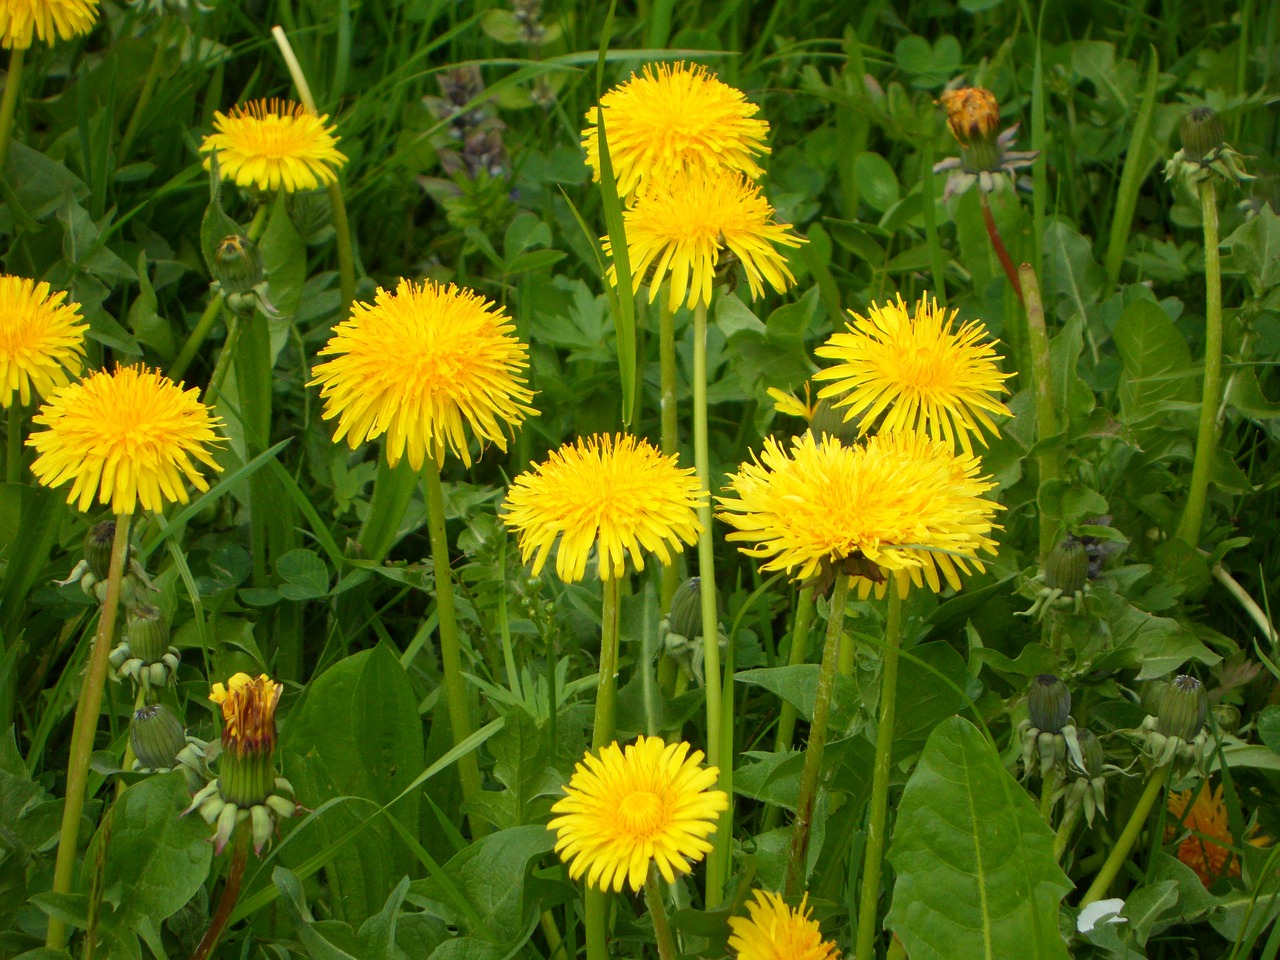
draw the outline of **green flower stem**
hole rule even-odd
[[[210,920],[209,926],[192,956],[191,960],[206,960],[216,946],[238,899],[246,863],[251,832],[250,825],[247,821],[235,828],[232,844],[232,857],[226,881],[216,910]]]
[[[889,597],[880,695],[876,753],[866,846],[864,850],[863,875],[858,920],[856,960],[874,960],[878,927],[876,918],[885,836],[889,776],[896,702],[898,666],[902,629],[902,600],[892,577],[888,587]]]
[[[176,18],[163,17],[156,38],[156,48],[141,90],[116,151],[116,159],[117,169],[124,166],[131,146],[140,128],[142,119],[152,99],[160,74],[162,64],[169,47],[170,35],[170,24],[176,22]]]
[[[707,389],[707,303],[699,301],[694,311],[694,360],[693,383],[695,468],[707,500],[697,510],[702,529],[698,544],[699,569],[704,651],[704,674],[709,680],[705,687],[706,707],[707,764],[721,769],[721,790],[725,780],[722,759],[733,752],[722,743],[722,700],[718,621],[716,603],[708,430]],[[709,910],[720,903],[723,884],[727,876],[727,862],[713,850],[707,861],[705,903]]]
[[[810,833],[822,759],[826,741],[830,707],[839,659],[846,601],[851,578],[844,575],[837,575],[829,607],[829,618],[815,698],[814,710],[799,788],[790,854],[785,883],[785,892],[788,897],[798,896],[804,888]]]
[[[176,382],[180,382],[196,353],[202,345],[209,331],[220,316],[226,301],[226,294],[219,290],[212,298],[181,348],[168,373],[169,378]],[[248,230],[247,237],[256,243],[264,231],[266,224],[267,205],[263,204],[258,208]]]
[[[1083,907],[1105,897],[1135,843],[1156,800],[1162,795],[1171,771],[1171,764],[1164,764],[1152,773],[1140,798],[1124,829],[1079,905]]]
[[[0,177],[3,173],[11,140],[17,101],[20,92],[26,49],[16,48],[11,51],[8,72],[2,99],[0,103]]]
[[[813,587],[807,587],[800,591],[791,637],[788,665],[795,666],[806,661],[808,653],[808,637],[815,608]],[[783,700],[779,710],[774,749],[779,753],[790,750],[793,744],[797,715],[795,705]],[[781,815],[781,807],[771,804],[766,811],[763,833],[776,827]]]
[[[945,279],[945,258],[939,236],[935,200],[936,183],[933,171],[934,157],[932,144],[926,144],[923,153],[921,180],[922,180],[922,205],[927,245],[929,254],[934,296],[945,309],[947,302]]]
[[[1206,318],[1204,374],[1202,397],[1192,473],[1185,510],[1177,530],[1177,537],[1192,547],[1197,547],[1201,531],[1213,454],[1216,448],[1217,412],[1221,389],[1222,336],[1222,291],[1218,209],[1214,180],[1208,176],[1199,186],[1202,211],[1206,276]]]
[[[429,452],[425,459],[424,482],[429,531],[437,598],[438,625],[443,676],[453,741],[455,746],[467,739],[474,731],[468,707],[466,687],[462,674],[460,645],[445,523],[444,505],[439,466],[434,457]],[[477,759],[474,750],[459,758],[458,767],[465,801],[481,791],[481,783]],[[472,813],[468,818],[473,838],[478,839],[487,833],[483,819]]]
[[[1040,813],[1046,824],[1052,829],[1052,820],[1053,798],[1059,786],[1059,776],[1056,768],[1052,768],[1043,776],[1039,808]]]
[[[592,735],[592,752],[598,755],[601,749],[613,742],[618,648],[619,579],[602,580],[602,633],[598,683]],[[588,960],[610,960],[607,945],[606,917],[608,904],[606,892],[588,885],[584,894],[584,905],[587,954]]]
[[[6,476],[7,483],[20,483],[22,478],[22,407],[15,397],[9,407],[7,417]]]
[[[203,403],[211,408],[216,402],[224,382],[237,346],[241,331],[241,321],[238,315],[232,314],[228,322],[227,333],[223,348],[218,358],[208,387],[203,398]]]
[[[661,890],[659,886],[656,866],[651,863],[644,888],[646,902],[653,924],[660,960],[676,960],[678,955],[670,925],[666,913]]]
[[[113,641],[128,548],[131,514],[117,515],[106,591],[75,715],[69,753],[65,800],[61,823],[52,890],[56,895],[70,892],[76,861],[79,827],[85,801],[89,766],[107,672],[109,655]],[[50,917],[45,945],[52,950],[62,950],[69,941],[65,923],[57,917]]]
[[[677,454],[679,444],[677,394],[677,372],[674,327],[674,313],[670,308],[667,292],[659,292],[660,314],[659,346],[660,350],[660,384],[661,452],[669,456]],[[673,598],[680,581],[680,565],[674,562],[663,567],[660,588],[660,615],[669,615]],[[674,657],[664,654],[659,661],[658,683],[669,700],[673,694],[679,666]]]
[[[1027,320],[1028,345],[1031,356],[1037,418],[1037,442],[1041,445],[1058,434],[1057,409],[1053,392],[1051,360],[1042,299],[1037,277],[1031,265],[1023,263],[1019,271],[1025,293],[1024,302]],[[1061,477],[1061,462],[1058,450],[1041,447],[1043,451],[1038,456],[1038,478],[1040,487]],[[1042,561],[1047,559],[1057,540],[1058,522],[1039,510],[1039,556]]]
[[[1068,808],[1055,834],[1053,848],[1054,857],[1056,862],[1060,862],[1079,819],[1081,806],[1076,806]]]

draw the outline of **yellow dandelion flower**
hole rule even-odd
[[[860,577],[858,586],[864,597],[874,584],[881,594],[887,575],[894,574],[900,595],[912,584],[940,591],[942,580],[958,590],[961,573],[984,569],[977,551],[996,552],[996,544],[987,536],[995,527],[992,518],[1000,506],[982,497],[995,483],[979,476],[980,462],[972,456],[956,456],[947,446],[913,433],[877,435],[861,446],[845,446],[830,434],[819,441],[809,431],[793,440],[789,454],[777,440],[768,437],[761,458],[741,466],[726,488],[734,495],[717,498],[721,506],[718,516],[734,528],[726,539],[749,543],[741,552],[764,561],[762,571],[784,570],[802,582],[836,569]]]
[[[692,168],[733,170],[756,179],[764,172],[752,156],[771,152],[765,144],[769,129],[767,121],[752,118],[760,110],[738,90],[721,82],[702,66],[682,63],[645,66],[642,77],[635,76],[604,94],[600,106],[589,111],[582,141],[595,180],[599,180],[597,117],[603,111],[610,158],[619,194],[629,198],[644,181],[661,182],[674,174]]]
[[[1241,870],[1239,860],[1232,852],[1235,842],[1230,830],[1228,813],[1223,797],[1223,784],[1211,790],[1208,781],[1203,784],[1192,803],[1192,790],[1169,793],[1167,805],[1169,813],[1184,827],[1191,832],[1178,846],[1177,858],[1192,869],[1207,887],[1221,877],[1240,877]],[[1170,842],[1182,831],[1175,825],[1166,825],[1165,841]],[[1252,837],[1248,842],[1254,845],[1265,846],[1271,842],[1269,837]]]
[[[81,319],[79,303],[65,302],[66,294],[60,291],[51,294],[49,283],[11,276],[0,276],[0,406],[9,407],[16,393],[21,405],[29,403],[34,393],[46,397],[69,382],[71,376],[78,376],[82,368],[84,338],[87,327]]]
[[[96,494],[100,503],[109,504],[115,514],[131,514],[139,502],[145,510],[160,511],[166,502],[188,502],[184,479],[202,492],[209,489],[194,460],[216,471],[223,469],[214,461],[209,447],[223,441],[214,431],[222,423],[198,400],[199,389],[185,390],[157,371],[139,367],[121,366],[112,373],[101,371],[59,390],[40,409],[32,421],[50,428],[31,435],[26,442],[40,454],[30,468],[40,483],[53,488],[72,480],[68,502],[87,512]]]
[[[810,911],[807,907],[807,894],[803,897],[799,908],[794,910],[786,904],[781,895],[757,889],[753,893],[755,898],[747,903],[749,918],[733,917],[729,919],[731,934],[727,945],[735,951],[737,960],[839,960],[840,954],[834,943],[823,940],[818,923],[810,918]]]
[[[860,432],[865,433],[883,414],[879,432],[920,431],[972,453],[969,435],[974,434],[984,446],[983,429],[998,437],[999,432],[990,415],[1009,416],[1009,410],[996,396],[1009,391],[1003,382],[1013,374],[1001,373],[995,363],[1003,358],[996,354],[981,321],[970,321],[953,331],[956,310],[949,315],[934,301],[920,300],[911,315],[899,295],[898,302],[872,306],[866,318],[852,313],[854,320],[815,351],[818,356],[838,360],[839,364],[816,373],[814,379],[836,381],[820,390],[819,397],[842,396],[835,406],[845,409],[845,420],[860,419]]]
[[[585,873],[587,886],[619,892],[627,881],[635,892],[642,889],[651,861],[669,883],[680,873],[685,874],[713,847],[706,838],[715,832],[719,814],[729,806],[726,793],[713,788],[718,776],[717,768],[700,766],[704,754],[684,742],[668,744],[658,737],[643,737],[621,750],[617,741],[603,748],[599,757],[589,753],[578,763],[562,798],[551,809],[557,815],[547,826],[557,833],[555,850],[568,865],[571,878],[576,880]]]
[[[201,153],[211,153],[216,150],[222,178],[244,187],[254,186],[263,191],[283,188],[287,192],[314,189],[337,181],[337,172],[348,158],[337,149],[336,126],[325,126],[329,115],[315,115],[299,104],[274,99],[256,101],[234,107],[229,114],[214,112],[215,133],[205,137],[200,148]],[[205,158],[205,169],[210,169],[211,159]]]
[[[811,396],[811,386],[809,381],[805,381],[803,386],[804,392],[804,401],[794,394],[773,387],[767,388],[766,392],[775,402],[775,410],[784,415],[803,418],[807,422],[812,421],[816,408],[816,403]]]
[[[789,232],[787,227],[773,222],[773,209],[761,194],[758,186],[737,173],[696,171],[676,174],[650,185],[623,215],[633,276],[633,293],[648,279],[652,303],[663,279],[670,275],[669,305],[673,311],[686,299],[689,307],[710,303],[713,283],[725,247],[742,266],[753,298],[762,295],[765,280],[780,293],[795,280],[776,245],[798,247],[805,239]],[[605,252],[612,254],[608,238],[604,239]],[[610,280],[616,284],[616,276],[610,267]]]
[[[226,685],[214,683],[208,700],[220,705],[224,723],[222,735],[224,750],[238,754],[271,752],[276,741],[275,711],[284,688],[264,674],[256,678],[241,672],[231,677]]]
[[[393,294],[378,288],[374,305],[353,303],[351,317],[341,323],[319,355],[335,357],[314,367],[312,385],[320,385],[325,404],[323,419],[339,418],[335,443],[346,437],[352,449],[385,433],[388,463],[394,467],[405,453],[414,469],[420,469],[429,454],[442,466],[447,447],[468,466],[472,463],[466,427],[480,440],[507,450],[506,428],[513,428],[537,411],[528,405],[533,395],[521,373],[527,368],[527,348],[514,334],[514,326],[501,308],[470,290],[426,281],[420,285],[402,279]]]
[[[975,140],[991,139],[999,127],[1000,119],[999,105],[993,93],[985,88],[973,87],[946,91],[941,94],[938,101],[946,111],[948,126],[960,145],[968,146]]]
[[[503,518],[506,525],[518,531],[522,558],[526,563],[533,557],[533,574],[540,572],[556,540],[560,539],[556,560],[556,572],[565,583],[582,580],[592,547],[599,546],[599,576],[606,580],[623,576],[628,553],[637,569],[643,569],[645,553],[654,553],[663,565],[670,564],[683,543],[693,545],[702,529],[695,510],[705,499],[693,469],[679,469],[675,456],[664,456],[643,439],[621,434],[592,436],[552,452],[548,460],[516,478],[508,490]]]
[[[57,38],[65,40],[90,32],[96,20],[100,0],[0,0],[0,45],[7,49],[28,49],[35,37],[52,47]]]

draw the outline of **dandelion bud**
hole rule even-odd
[[[1186,160],[1198,163],[1204,163],[1213,159],[1214,154],[1224,145],[1225,128],[1222,119],[1211,107],[1198,107],[1189,111],[1183,118],[1180,125],[1180,136]]]
[[[219,780],[222,798],[228,803],[247,808],[263,803],[272,792],[275,785],[273,758],[276,741],[276,728],[274,713],[283,688],[264,674],[255,679],[239,672],[229,680],[226,688],[220,683],[214,684],[209,700],[221,705],[224,724],[222,735],[223,750],[220,761]]]
[[[1082,590],[1087,580],[1089,564],[1088,552],[1084,544],[1073,537],[1069,537],[1057,543],[1045,561],[1044,576],[1045,585],[1051,589],[1060,589],[1064,595],[1072,595]]]
[[[692,577],[679,585],[672,599],[669,632],[690,640],[702,637],[702,613],[699,577]]]
[[[853,444],[859,433],[860,418],[856,417],[846,421],[843,409],[837,409],[830,398],[820,398],[814,408],[810,424],[816,438],[820,441],[828,435],[847,445]]]
[[[1192,741],[1203,727],[1207,717],[1208,708],[1207,697],[1201,683],[1193,677],[1179,674],[1164,690],[1157,715],[1157,732],[1166,737],[1176,737],[1184,741]]]
[[[1103,772],[1105,759],[1101,744],[1097,736],[1090,730],[1084,728],[1077,730],[1076,738],[1083,764],[1082,771],[1088,778],[1092,780],[1102,776]]]
[[[241,234],[225,236],[216,246],[214,260],[218,280],[229,295],[247,294],[264,279],[265,273],[263,256],[257,245]]]
[[[153,769],[168,769],[176,765],[178,753],[187,745],[183,724],[169,708],[162,704],[145,705],[134,712],[130,726],[130,745],[141,767]]]
[[[83,548],[84,556],[89,565],[90,571],[97,580],[107,580],[109,573],[110,561],[116,526],[115,520],[100,522],[92,527],[86,535]]]
[[[162,613],[156,606],[140,605],[131,609],[128,614],[127,637],[131,654],[146,664],[155,664],[161,661],[169,649],[169,626]]]
[[[1043,732],[1054,734],[1060,733],[1068,721],[1071,707],[1071,697],[1070,692],[1063,681],[1054,675],[1042,674],[1034,679],[1028,693],[1028,710],[1032,725]]]

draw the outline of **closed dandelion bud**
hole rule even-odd
[[[227,802],[246,809],[263,803],[272,792],[276,781],[273,758],[277,735],[274,714],[283,688],[265,675],[254,678],[240,672],[229,680],[225,689],[222,683],[214,684],[209,700],[221,705],[224,724],[222,735],[223,750],[219,762],[219,779],[221,796]]]
[[[169,650],[169,629],[168,624],[161,611],[154,606],[142,605],[129,610],[127,636],[131,653],[145,664],[158,664]]]
[[[1225,129],[1222,119],[1211,107],[1198,107],[1189,111],[1183,118],[1180,125],[1180,133],[1185,159],[1192,162],[1203,163],[1212,160],[1214,155],[1224,144]]]
[[[182,722],[168,707],[162,704],[145,705],[134,712],[130,725],[130,745],[141,767],[153,769],[167,769],[175,766],[177,755],[187,744],[185,732]]]
[[[859,432],[860,419],[856,418],[845,421],[844,410],[835,408],[831,399],[821,397],[815,406],[810,425],[816,438],[820,441],[826,436],[834,437],[844,444],[849,445],[855,441]]]
[[[1068,721],[1071,707],[1071,697],[1070,692],[1063,681],[1054,675],[1042,674],[1034,679],[1028,692],[1028,711],[1032,725],[1041,731],[1054,734],[1060,733]]]
[[[85,559],[88,563],[90,571],[97,580],[106,580],[108,576],[116,524],[113,520],[99,523],[92,527],[86,535],[83,550]]]
[[[1146,682],[1142,687],[1140,694],[1140,706],[1148,716],[1154,716],[1158,714],[1166,689],[1170,686],[1170,681],[1163,679],[1157,679]]]
[[[227,235],[216,245],[214,260],[218,280],[229,295],[247,294],[265,278],[263,255],[257,246],[244,235]]]
[[[1101,777],[1103,773],[1105,758],[1101,744],[1097,736],[1090,730],[1083,728],[1078,730],[1076,736],[1083,764],[1083,773],[1091,780]]]
[[[702,613],[699,577],[693,577],[683,582],[677,589],[673,597],[669,622],[669,632],[690,640],[702,637]]]
[[[1083,543],[1071,536],[1057,543],[1045,561],[1044,578],[1045,585],[1051,589],[1059,589],[1066,595],[1071,595],[1083,590],[1088,576],[1089,563],[1087,549]]]
[[[1157,715],[1157,732],[1166,737],[1176,737],[1184,741],[1192,741],[1203,727],[1207,717],[1208,708],[1207,697],[1201,683],[1193,677],[1181,674],[1173,680],[1164,691]]]

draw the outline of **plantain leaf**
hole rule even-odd
[[[1029,796],[1006,772],[996,751],[972,724],[956,716],[937,726],[928,741],[919,764],[907,783],[895,825],[889,858],[897,874],[892,907],[884,923],[899,936],[912,960],[958,960],[1018,957],[1027,960],[1045,960],[1069,956],[1058,929],[1058,903],[1073,888],[1052,855],[1053,834],[1043,822]]]

